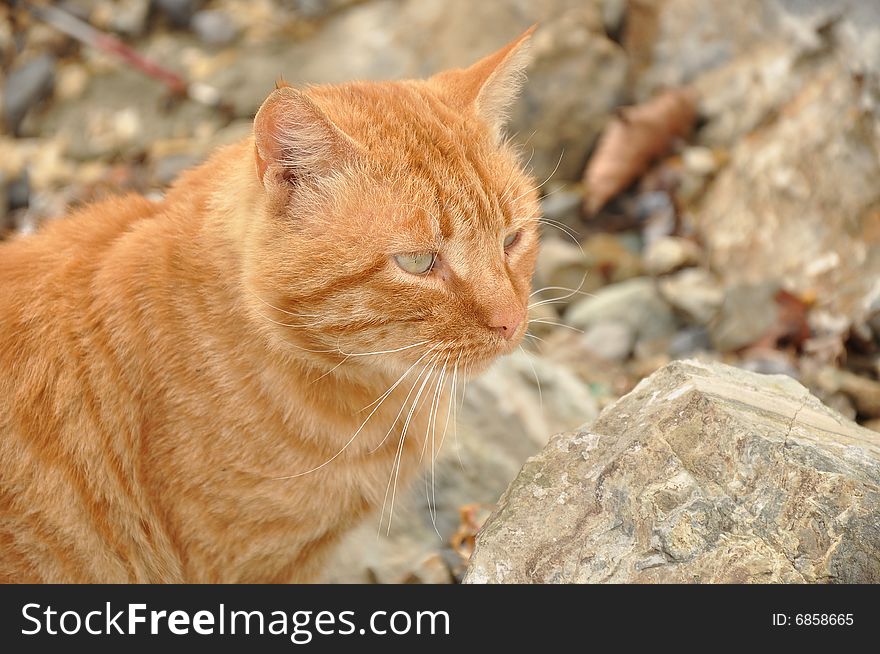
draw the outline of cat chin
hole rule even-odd
[[[468,363],[466,371],[460,371],[458,373],[469,380],[482,374],[500,359],[513,353],[519,345],[518,341],[508,345],[501,350],[496,350],[479,359],[472,360]]]

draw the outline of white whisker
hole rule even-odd
[[[548,218],[540,218],[538,221],[550,227],[557,229],[565,234],[579,249],[582,255],[587,256],[582,245],[575,234],[566,226],[562,223]]]
[[[499,204],[504,205],[508,199],[508,194],[512,189],[515,182],[514,174],[517,170],[512,170],[507,179],[504,190],[499,198]],[[534,147],[530,156],[525,165],[521,166],[520,171],[528,168],[535,153]],[[533,137],[536,132],[536,130],[530,135],[529,140]]]
[[[539,185],[535,187],[515,198],[510,202],[513,203],[528,194],[538,190],[541,188],[551,179],[558,169],[564,156],[564,148],[560,154],[559,158],[556,165],[553,170],[544,181],[542,181]]]
[[[425,344],[429,341],[422,341],[413,344],[393,349],[369,352],[349,353],[339,350],[339,352],[347,357],[374,356],[374,355],[394,353],[420,346]]]
[[[272,304],[267,301],[261,297],[255,292],[251,288],[246,287],[247,290],[258,300],[267,306],[275,310],[285,314],[297,317],[319,318],[320,316],[316,314],[300,314],[283,309]]]
[[[415,366],[432,351],[428,350],[383,394],[375,407],[342,448],[335,454],[323,463],[309,470],[291,475],[273,478],[277,480],[282,480],[300,477],[316,471],[324,467],[340,456],[355,439],[370,419],[381,406],[384,401],[403,380]]]
[[[527,351],[520,346],[520,349],[526,357],[529,364],[533,372],[536,383],[538,389],[539,397],[539,405],[543,415],[543,395],[539,377],[536,369],[534,365],[531,360],[530,356]]]
[[[567,287],[555,286],[545,286],[530,293],[529,297],[531,297],[538,293],[550,290],[568,291],[571,294],[564,296],[558,299],[565,299],[575,294],[579,294],[594,297],[594,295],[580,290],[585,282],[587,275],[586,272],[582,279],[583,280],[577,289],[571,289]]]
[[[372,449],[369,451],[369,455],[375,453],[378,449],[384,445],[397,423],[406,406],[406,404],[422,376],[430,368],[433,370],[432,364],[436,361],[436,357],[432,357],[425,365],[419,373],[416,378],[407,395],[404,399],[398,412],[382,440]]]
[[[432,422],[431,435],[431,446],[432,450],[431,465],[431,503],[433,507],[432,522],[434,529],[440,539],[442,539],[436,524],[437,515],[436,492],[436,477],[435,473],[436,459],[440,450],[436,446],[436,430],[437,416],[440,409],[440,404],[442,397],[443,385],[447,376],[447,368],[450,354],[447,354],[438,387],[436,405]],[[442,444],[442,435],[441,437],[441,446]]]
[[[464,466],[462,461],[459,443],[457,433],[457,415],[458,409],[456,405],[456,390],[458,367],[462,356],[460,353],[456,362],[453,377],[450,402],[452,408],[453,416],[454,443],[456,454],[461,468],[464,472]]]
[[[546,304],[560,302],[570,298],[576,294],[582,294],[591,297],[595,297],[592,295],[581,291],[581,289],[586,280],[587,272],[585,272],[577,289],[569,289],[564,287],[552,286],[548,286],[537,290],[531,293],[529,297],[531,297],[537,293],[548,290],[565,290],[570,292],[565,295],[536,302],[528,305],[528,309],[529,309]]]
[[[446,360],[440,370],[435,388],[432,394],[432,398],[427,421],[425,439],[420,457],[420,463],[424,456],[425,451],[428,445],[428,437],[430,432],[431,452],[431,483],[433,489],[434,480],[435,441],[436,423],[436,418],[443,381],[446,373],[445,367],[448,362],[449,355],[447,354]],[[425,477],[425,484],[426,500],[434,529],[438,532],[438,537],[442,538],[437,530],[436,523],[436,504],[432,505],[432,498],[428,491],[428,476],[426,472]]]
[[[316,383],[325,377],[331,374],[350,359],[351,357],[368,356],[398,352],[425,344],[429,341],[422,341],[417,343],[394,349],[381,351],[358,353],[346,353],[337,348],[339,353],[344,355],[344,358],[332,368],[311,382],[310,384]]]
[[[553,321],[537,319],[533,319],[528,322],[532,323],[547,324],[568,329],[583,334],[584,331],[575,327],[562,323]]]
[[[402,452],[406,434],[414,412],[424,389],[426,384],[433,374],[434,370],[433,364],[431,370],[425,378],[411,406],[402,430],[392,470],[394,482],[391,494],[391,499],[388,524],[385,536],[389,535],[393,520],[393,513],[396,495],[396,491],[402,460]],[[388,488],[386,486],[386,493],[381,515],[384,516],[385,508],[385,501],[387,500]],[[389,476],[389,487],[391,484],[391,479]],[[379,528],[381,529],[381,518]]]
[[[331,374],[341,366],[348,360],[350,355],[346,355],[343,359],[330,369],[308,384],[311,385],[316,383],[325,377]]]
[[[312,353],[325,354],[338,354],[339,350],[316,350],[303,347],[289,342],[290,346],[300,350]],[[278,322],[259,312],[257,312],[261,317],[270,322],[277,325],[287,327],[297,327],[299,326]]]

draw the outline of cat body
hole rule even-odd
[[[523,68],[527,35],[467,69],[444,72],[428,80],[277,89],[259,110],[253,137],[225,148],[182,177],[160,202],[129,195],[85,207],[31,235],[0,244],[0,582],[297,582],[314,580],[334,542],[366,516],[378,514],[384,530],[406,482],[438,451],[452,415],[451,387],[517,345],[522,335],[537,240],[536,190],[499,131]]]

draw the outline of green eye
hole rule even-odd
[[[394,258],[400,268],[409,273],[416,275],[423,275],[429,272],[433,268],[436,257],[436,253],[430,252],[424,253],[416,253],[396,255]]]
[[[507,249],[514,245],[520,238],[521,232],[517,231],[507,235],[503,242],[504,249]]]

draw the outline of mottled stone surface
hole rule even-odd
[[[787,290],[816,296],[816,309],[810,318],[816,331],[826,331],[824,316],[850,318],[838,321],[842,332],[851,321],[857,323],[865,318],[863,304],[880,272],[880,137],[880,115],[862,104],[860,83],[841,64],[831,63],[808,83],[782,111],[778,121],[735,145],[730,164],[719,176],[696,213],[697,228],[706,245],[712,267],[729,283],[756,284],[768,279],[779,280]]]
[[[541,453],[528,461],[482,530],[465,580],[471,583],[634,582],[880,582],[880,436],[849,421],[827,407],[789,377],[759,375],[722,365],[688,361],[670,364],[642,382],[633,391],[606,409],[592,425],[555,437]]]
[[[639,277],[599,289],[591,296],[579,300],[568,307],[564,316],[566,323],[576,328],[586,331],[599,322],[616,321],[627,325],[633,330],[638,340],[658,338],[671,335],[675,329],[675,321],[672,310],[660,294],[655,281],[647,277]]]
[[[702,0],[644,0],[634,4],[638,7],[630,12],[634,23],[632,39],[640,38],[641,43],[633,44],[634,49],[647,51],[642,54],[650,64],[643,69],[637,65],[635,71],[637,95],[641,98],[647,98],[659,89],[690,83],[701,74],[726,64],[764,41],[777,30],[777,19],[773,4],[760,0],[741,0],[737,2],[706,2]]]

